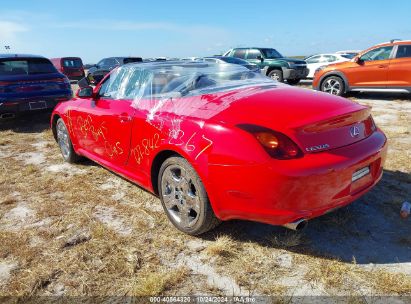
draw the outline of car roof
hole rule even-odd
[[[48,58],[39,55],[27,54],[0,54],[0,58],[41,58],[46,59]]]
[[[315,56],[322,56],[326,55],[339,56],[346,54],[344,53],[321,53],[317,54],[311,55],[305,58],[309,58]]]

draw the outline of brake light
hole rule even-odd
[[[367,119],[364,121],[365,131],[365,135],[368,136],[372,134],[376,129],[377,128],[373,119],[371,115],[369,115]]]
[[[299,147],[287,136],[279,132],[274,131],[266,128],[252,125],[239,125],[240,128],[252,134],[271,157],[282,160],[299,158],[303,156],[303,154]]]
[[[0,93],[4,93],[5,91],[5,86],[12,84],[13,83],[9,82],[0,81]]]

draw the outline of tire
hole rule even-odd
[[[326,77],[321,84],[321,91],[324,92],[334,95],[338,96],[342,96],[344,94],[345,86],[344,82],[340,77],[334,76],[329,76],[331,77]]]
[[[65,161],[69,163],[74,163],[78,162],[81,158],[78,154],[76,154],[73,148],[71,140],[66,126],[64,122],[60,117],[57,121],[56,125],[56,129],[57,141],[64,160]]]
[[[160,169],[158,180],[159,195],[162,203],[163,208],[169,219],[176,228],[185,233],[192,235],[197,235],[202,234],[216,227],[221,221],[215,215],[210,204],[210,202],[203,184],[200,178],[188,161],[181,157],[170,157],[164,161]]]
[[[287,82],[288,84],[293,85],[297,85],[300,81],[302,79],[288,79]]]
[[[284,82],[283,76],[283,72],[281,70],[275,69],[273,70],[271,70],[267,76],[276,81],[280,82]]]

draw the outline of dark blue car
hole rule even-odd
[[[47,59],[40,56],[28,55],[0,54],[0,119],[13,118],[17,113],[36,110],[54,108],[57,103],[68,100],[72,98],[72,93],[70,83],[66,76],[57,71],[51,62]]]

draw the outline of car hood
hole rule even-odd
[[[290,58],[282,57],[284,58],[269,59],[265,59],[265,61],[271,62],[281,62],[295,64],[306,64],[306,62],[305,61],[300,59]]]
[[[339,69],[348,68],[357,66],[359,65],[352,60],[346,60],[348,61],[344,61],[331,64],[327,65],[327,67],[326,68],[330,70]]]

